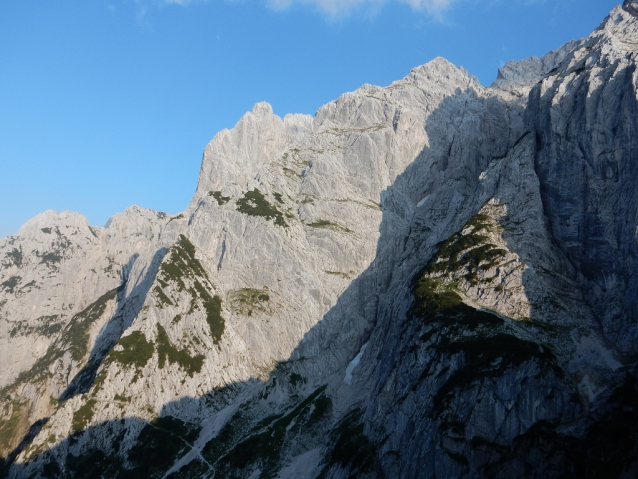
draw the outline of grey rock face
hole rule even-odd
[[[625,10],[633,15],[638,16],[638,3],[634,0],[625,0],[623,3],[623,9],[626,9]]]
[[[506,89],[525,87],[531,87],[546,76],[551,71],[558,68],[572,52],[578,48],[580,43],[579,41],[571,41],[558,49],[547,54],[541,58],[535,57],[519,61],[509,61],[502,67],[498,71],[497,78],[491,86]]]
[[[634,16],[628,13],[635,3],[625,1],[624,10],[616,9],[602,28],[590,37],[584,47],[573,52],[572,56],[556,74],[548,76],[532,90],[526,117],[538,136],[536,167],[541,183],[542,200],[553,236],[571,261],[582,274],[583,296],[598,318],[607,337],[624,352],[635,354],[637,343],[633,324],[638,310],[638,285],[636,275],[638,245],[636,241],[636,226],[638,222],[638,193],[632,180],[638,174],[634,128],[637,118],[635,62],[633,56],[637,50],[634,41],[638,33]]]
[[[385,88],[366,85],[321,107],[314,116],[276,116],[265,102],[257,105],[230,130],[221,131],[206,148],[196,192],[185,213],[172,217],[134,207],[97,229],[79,215],[46,213],[26,224],[17,236],[1,239],[0,340],[15,363],[2,378],[4,402],[0,418],[3,454],[10,453],[8,477],[282,477],[415,477],[582,477],[590,470],[612,471],[618,477],[633,477],[638,470],[635,362],[637,210],[633,130],[637,126],[633,3],[625,2],[590,37],[567,45],[542,58],[507,64],[489,89],[442,58],[435,59]],[[23,351],[30,340],[40,349]]]

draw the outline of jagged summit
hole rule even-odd
[[[134,206],[113,217],[105,228],[92,228],[80,214],[47,212],[29,221],[17,235],[0,239],[0,397],[0,447],[9,477],[161,477],[310,478],[585,477],[593,471],[612,477],[635,477],[638,472],[638,327],[638,192],[636,70],[633,39],[638,23],[626,1],[587,38],[571,42],[541,58],[505,64],[493,86],[484,87],[465,71],[438,57],[385,88],[367,84],[320,107],[315,115],[276,116],[268,103],[259,103],[232,128],[218,133],[205,149],[196,193],[186,211],[173,217]]]
[[[312,126],[312,117],[308,115],[288,115],[283,119],[274,114],[269,103],[262,102],[255,105],[252,111],[245,114],[233,129],[220,131],[205,148],[195,198],[198,198],[210,191],[219,191],[228,187],[236,192],[246,188],[249,182],[272,155],[298,136],[302,135]]]

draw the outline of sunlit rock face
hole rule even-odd
[[[0,445],[8,477],[276,477],[287,478],[586,477],[587,471],[609,472],[612,477],[635,477],[638,467],[635,363],[638,310],[636,160],[635,2],[624,2],[587,38],[572,42],[543,57],[505,64],[492,87],[483,87],[471,75],[438,57],[385,88],[366,85],[320,108],[315,115],[275,116],[267,103],[259,103],[230,130],[219,132],[205,149],[196,193],[186,211],[173,217],[133,206],[97,229],[78,214],[46,212],[27,223],[16,235],[0,239],[0,356],[3,362]]]

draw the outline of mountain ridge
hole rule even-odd
[[[638,220],[632,186],[631,125],[635,124],[635,83],[625,70],[633,65],[633,55],[624,55],[637,26],[626,1],[587,39],[571,43],[541,59],[505,65],[493,87],[483,87],[465,71],[438,57],[385,88],[366,85],[321,107],[315,116],[276,117],[267,103],[258,104],[231,129],[220,132],[205,149],[196,193],[184,213],[172,216],[132,207],[95,232],[86,223],[64,232],[34,220],[37,248],[12,237],[1,239],[3,317],[35,329],[61,324],[45,350],[54,361],[5,389],[1,428],[15,441],[3,449],[10,452],[35,419],[49,418],[11,458],[9,477],[127,475],[208,477],[216,472],[229,477],[411,477],[549,477],[580,474],[582,467],[611,467],[620,478],[637,470],[635,439],[601,454],[593,431],[611,422],[624,439],[635,437],[621,425],[636,424],[630,398],[635,385],[625,371],[635,369],[634,285],[629,277],[637,254],[629,230]],[[66,316],[49,323],[20,305],[32,300],[29,282],[49,291],[45,278],[83,285],[82,301],[64,302]],[[558,155],[566,123],[552,120],[557,104],[586,126],[574,143],[596,130],[600,139],[576,154],[567,140]],[[573,183],[558,159],[568,156],[592,166],[592,175]],[[570,229],[564,218],[600,231],[593,244]],[[580,204],[569,200],[582,185],[605,195],[587,194]],[[604,205],[624,204],[621,221]],[[609,114],[620,105],[626,127]],[[568,95],[587,82],[586,95]],[[88,261],[66,264],[81,252]],[[605,153],[609,144],[617,145],[615,157]],[[57,313],[55,301],[44,312]],[[597,102],[592,116],[587,102]]]

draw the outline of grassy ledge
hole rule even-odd
[[[154,347],[152,342],[147,341],[145,335],[140,331],[135,331],[127,336],[123,337],[117,342],[115,347],[109,352],[108,357],[111,360],[116,361],[123,365],[127,365],[134,366],[138,368],[143,368],[148,362],[153,355],[154,351]]]
[[[456,233],[440,245],[437,253],[425,269],[425,273],[431,275],[446,274],[465,270],[464,278],[472,285],[479,284],[478,271],[483,270],[488,270],[498,265],[500,261],[506,256],[507,251],[499,248],[489,242],[489,237],[481,232],[491,232],[490,217],[484,214],[476,214],[465,226],[464,231],[471,230],[465,234]]]
[[[220,296],[211,294],[205,285],[211,285],[206,272],[200,261],[195,257],[195,247],[184,235],[180,235],[177,243],[171,247],[160,267],[157,279],[158,284],[153,288],[156,298],[156,304],[159,309],[169,306],[179,306],[179,302],[167,294],[169,285],[174,285],[178,292],[187,291],[191,297],[190,310],[185,314],[189,314],[198,309],[203,308],[214,344],[219,344],[225,328],[225,321],[221,314],[222,302]]]
[[[328,220],[321,219],[312,223],[308,223],[308,227],[319,228],[323,228],[330,229],[334,231],[339,231],[348,233],[352,233],[352,230],[349,229],[336,223],[332,222]]]
[[[221,191],[209,191],[207,196],[212,196],[217,202],[220,206],[225,204],[232,198],[225,196],[222,195]]]
[[[264,218],[267,220],[272,220],[276,225],[284,227],[288,226],[284,219],[284,215],[274,206],[266,200],[264,196],[257,188],[245,193],[243,197],[237,200],[237,211],[250,216],[259,216]]]
[[[267,313],[269,312],[268,305],[270,298],[269,292],[266,288],[262,289],[243,288],[232,292],[229,294],[231,304],[234,310],[244,316],[252,316],[253,312],[256,311]]]
[[[200,372],[205,359],[204,355],[198,354],[192,357],[187,350],[178,350],[171,342],[164,328],[159,324],[157,325],[158,333],[157,341],[158,361],[158,368],[163,369],[166,363],[173,364],[177,364],[192,377],[196,373]]]

